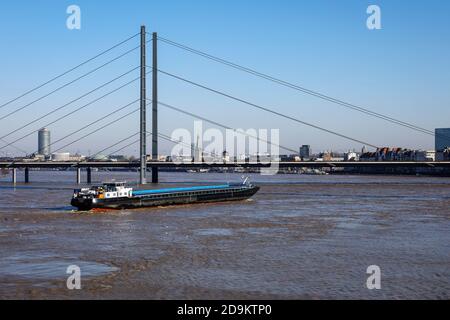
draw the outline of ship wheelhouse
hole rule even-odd
[[[127,187],[125,186],[126,182],[107,182],[103,184],[101,188],[102,188],[101,194],[103,197],[98,196],[100,197],[98,198],[113,198],[128,197],[132,197],[132,188]]]

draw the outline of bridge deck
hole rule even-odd
[[[338,168],[375,167],[400,167],[417,168],[421,167],[450,168],[450,161],[438,162],[414,162],[410,161],[406,162],[398,161],[393,162],[385,161],[362,162],[356,161],[341,161],[337,162],[325,161],[305,162],[284,162],[272,163],[272,165],[277,165],[282,168],[291,167],[306,167],[313,168],[334,167]],[[140,162],[58,162],[48,161],[46,162],[0,162],[0,168],[70,168],[72,167],[85,168],[89,167],[94,168],[140,168]],[[155,166],[163,168],[196,168],[241,167],[252,168],[267,167],[271,165],[267,163],[251,162],[241,162],[213,163],[191,162],[187,163],[157,162],[147,162],[147,167]]]

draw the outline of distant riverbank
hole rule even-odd
[[[278,175],[324,175],[328,174],[339,175],[386,175],[423,176],[446,177],[450,177],[450,168],[422,167],[387,167],[351,167],[341,168],[325,167],[316,169],[306,168],[279,168]],[[195,172],[192,170],[184,168],[171,168],[161,167],[158,171],[169,173],[188,173],[202,175],[208,173],[237,174],[259,174],[260,168],[212,168]],[[134,168],[92,168],[93,172],[139,172]],[[74,168],[30,168],[30,171],[75,171],[78,169]],[[3,176],[3,179],[10,174],[10,169],[1,169],[0,173],[0,177]],[[23,167],[16,170],[20,172],[24,171]],[[150,167],[147,172],[151,172]]]

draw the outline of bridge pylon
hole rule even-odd
[[[147,157],[146,150],[146,91],[146,32],[144,24],[140,31],[140,83],[140,184],[146,184],[146,174],[147,170],[146,157]]]
[[[157,34],[155,31],[152,35],[153,54],[153,58],[152,87],[152,160],[157,162],[158,158],[158,105],[158,87],[157,82],[158,78],[157,55]],[[158,166],[152,166],[152,183],[158,183]]]

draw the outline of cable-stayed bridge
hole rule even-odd
[[[146,184],[147,167],[151,168],[151,182],[158,183],[158,167],[167,167],[189,168],[196,167],[230,167],[263,168],[270,165],[263,162],[229,162],[225,163],[187,162],[180,163],[168,162],[158,162],[158,140],[162,139],[174,143],[183,143],[173,139],[166,133],[160,131],[158,127],[158,108],[162,107],[209,123],[222,129],[237,130],[231,126],[192,112],[186,107],[173,105],[158,99],[158,76],[164,76],[241,104],[258,112],[285,119],[302,126],[306,126],[368,147],[378,148],[376,143],[363,140],[301,119],[295,116],[286,114],[275,108],[262,105],[195,81],[158,67],[158,43],[163,43],[169,46],[267,81],[275,85],[282,86],[347,109],[426,135],[435,136],[434,131],[374,111],[271,76],[207,53],[159,36],[155,33],[149,34],[142,25],[140,32],[121,41],[73,67],[49,79],[35,87],[5,102],[0,104],[0,123],[5,123],[14,115],[30,111],[33,105],[81,81],[134,52],[140,51],[140,63],[126,71],[115,76],[77,97],[41,114],[33,109],[34,119],[17,124],[10,132],[0,132],[0,152],[6,148],[13,148],[27,155],[36,154],[37,150],[24,150],[15,144],[35,134],[39,129],[29,129],[38,123],[40,128],[54,125],[108,97],[135,83],[139,83],[139,94],[132,100],[93,120],[80,123],[80,127],[50,143],[50,146],[59,145],[53,152],[62,150],[80,141],[86,140],[94,134],[137,113],[140,115],[139,129],[99,150],[93,156],[106,153],[110,156],[128,147],[139,143],[139,160],[126,162],[70,161],[66,162],[46,161],[33,162],[20,160],[0,162],[0,168],[12,170],[13,181],[16,182],[16,168],[25,168],[25,181],[29,182],[29,168],[77,168],[77,181],[81,182],[80,175],[81,168],[86,168],[88,172],[88,182],[91,182],[91,168],[117,167],[138,168],[140,173],[140,184]],[[278,167],[309,167],[313,168],[330,167],[365,167],[450,168],[450,162],[412,162],[388,161],[377,162],[339,161],[311,162],[279,162]],[[123,45],[132,43],[138,39],[140,43],[98,66],[28,102],[1,114],[1,112],[14,103],[19,103],[23,98],[32,94],[52,83],[108,54],[120,49]],[[117,84],[115,88],[86,103],[79,103],[96,92]],[[278,148],[296,154],[297,150],[243,133],[249,137],[260,140]],[[151,105],[151,131],[147,131],[147,109]],[[151,76],[151,99],[147,99],[147,76]],[[150,138],[152,160],[147,162],[147,142]],[[147,44],[151,44],[151,65],[147,63]],[[140,75],[124,82],[120,82],[138,71]],[[49,121],[50,116],[63,111],[66,112]],[[124,111],[128,112],[119,116],[115,116]],[[109,120],[101,126],[97,124]]]

